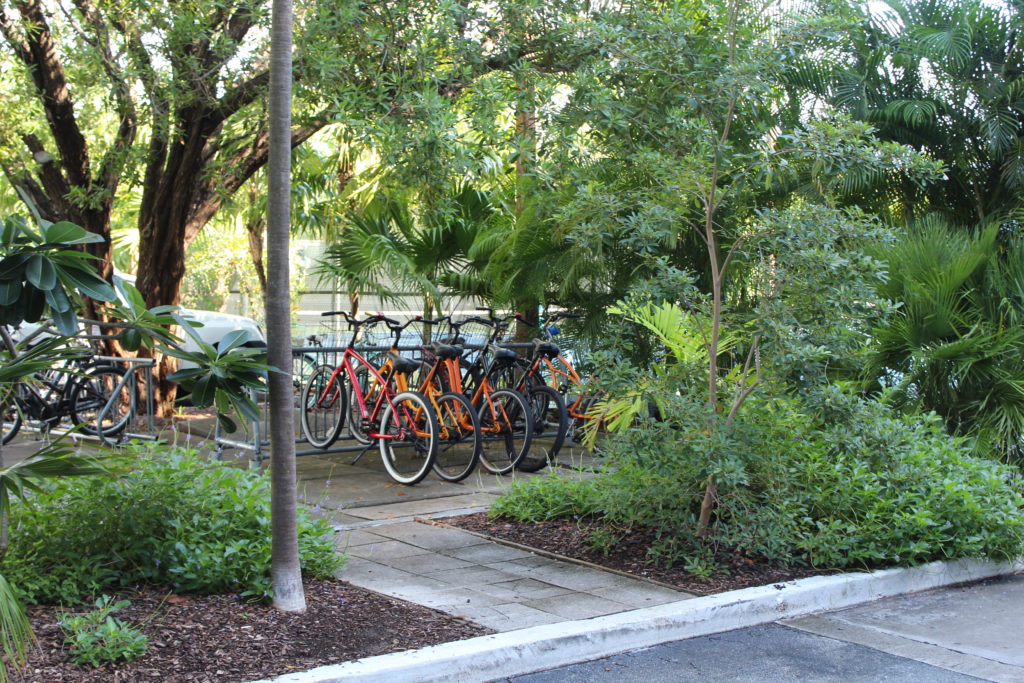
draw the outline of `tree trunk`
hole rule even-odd
[[[246,220],[244,224],[247,234],[249,254],[255,269],[262,297],[266,301],[267,289],[267,277],[263,260],[264,238],[266,223],[262,217],[250,220]]]
[[[282,611],[305,612],[306,604],[302,582],[297,532],[294,409],[291,344],[289,255],[290,211],[291,38],[292,10],[291,0],[274,0],[272,12],[270,104],[270,154],[268,166],[268,291],[265,299],[269,362],[289,374],[270,372],[270,433],[272,452],[271,466],[272,578],[274,606]]]

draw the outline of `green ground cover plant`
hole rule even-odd
[[[3,573],[24,600],[30,603],[80,604],[107,590],[145,583],[171,585],[175,591],[236,593],[250,599],[267,599],[271,594],[270,571],[271,550],[269,478],[263,473],[210,463],[187,448],[132,444],[125,448],[133,466],[124,474],[51,482],[12,515],[9,550],[3,560]],[[304,572],[315,577],[330,577],[344,560],[333,548],[331,526],[299,510],[299,543]]]
[[[95,601],[95,610],[81,615],[65,616],[59,624],[66,635],[65,644],[69,645],[72,661],[79,664],[97,667],[109,662],[124,661],[132,661],[144,655],[148,648],[148,638],[142,633],[111,614],[128,605],[128,601],[113,602],[109,596],[103,595]]]

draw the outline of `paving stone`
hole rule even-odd
[[[525,558],[504,562],[487,564],[488,567],[530,578],[547,583],[578,591],[588,591],[593,589],[617,585],[622,577],[610,573],[539,557],[537,558]]]
[[[373,527],[374,533],[430,550],[436,550],[440,551],[485,543],[482,539],[473,535],[450,529],[446,529],[416,522],[405,522],[396,524]]]
[[[379,520],[413,516],[421,516],[456,509],[483,507],[489,507],[494,501],[496,497],[492,494],[482,493],[469,493],[465,494],[383,505],[356,508],[351,511],[353,515],[367,519]]]
[[[349,554],[354,557],[359,557],[394,566],[402,567],[386,561],[391,559],[430,554],[430,551],[398,541],[392,540],[384,537],[376,536],[377,541],[357,546],[350,549]]]
[[[485,564],[530,557],[534,557],[533,553],[490,542],[445,550],[443,554],[480,564]]]
[[[626,611],[632,608],[622,603],[584,593],[571,593],[569,594],[524,602],[523,604],[570,620],[583,619]]]
[[[563,621],[564,619],[553,614],[515,603],[498,605],[469,610],[446,609],[449,613],[469,619],[477,623],[500,632],[504,632]]]
[[[379,562],[419,575],[425,575],[448,570],[460,570],[476,566],[472,563],[443,555],[426,551],[406,544],[401,544],[413,550],[420,550],[423,554],[418,554],[395,557],[379,558]]]
[[[595,596],[627,604],[635,608],[642,608],[696,597],[692,594],[654,585],[646,585],[636,582],[641,585],[628,586],[618,585],[593,589],[584,592]]]
[[[462,569],[439,571],[428,574],[428,577],[442,581],[450,585],[471,587],[483,590],[485,586],[500,584],[515,580],[521,577],[495,569],[483,566],[473,566],[468,568]]]
[[[337,534],[336,546],[342,550],[370,544],[377,544],[387,542],[391,540],[385,537],[379,536],[367,531],[356,530],[352,531],[342,531]]]
[[[498,583],[477,585],[477,590],[499,598],[504,597],[506,602],[535,599],[567,594],[573,592],[569,589],[528,578],[518,578],[514,580]]]
[[[391,580],[415,579],[416,575],[388,566],[360,558],[350,558],[337,574],[338,578],[363,586],[365,582],[371,580],[375,582]]]
[[[366,520],[354,517],[345,513],[343,506],[338,508],[326,510],[324,517],[333,525],[337,528],[341,527],[343,531],[361,524],[365,524]]]
[[[497,611],[493,606],[488,606],[467,604],[467,605],[452,606],[444,611],[455,616],[484,625],[495,622],[500,622],[504,624],[509,622],[509,618],[502,613]],[[501,630],[496,627],[490,626],[497,630]]]
[[[507,602],[506,600],[471,589],[463,587],[454,588],[450,587],[440,590],[424,592],[415,598],[417,603],[425,606],[448,611],[462,609],[468,606],[478,607],[483,606],[492,606]]]

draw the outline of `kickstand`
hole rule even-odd
[[[350,465],[355,465],[361,458],[371,447],[373,444],[372,440],[370,443],[366,445],[350,463]]]

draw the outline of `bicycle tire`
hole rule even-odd
[[[417,392],[409,391],[397,394],[385,404],[381,417],[378,441],[383,464],[389,476],[395,481],[404,485],[418,484],[431,470],[436,457],[439,431],[436,415],[424,396]]]
[[[342,372],[332,380],[334,368],[322,365],[310,375],[303,388],[300,400],[300,420],[302,432],[310,445],[316,448],[326,449],[337,439],[345,422],[347,394]]]
[[[2,444],[7,444],[16,436],[19,431],[23,421],[22,410],[18,405],[18,400],[11,394],[9,403],[3,410],[2,418],[0,418],[0,430],[2,430]]]
[[[433,467],[435,472],[443,479],[450,482],[459,482],[470,475],[479,461],[482,443],[479,418],[469,401],[460,393],[446,392],[436,399],[439,434],[437,453]]]
[[[105,437],[116,435],[123,431],[134,418],[137,405],[137,389],[134,381],[130,380],[121,387],[115,397],[113,393],[118,387],[126,373],[125,369],[115,366],[96,366],[85,370],[86,374],[72,380],[69,397],[69,415],[73,425],[79,426],[82,433],[90,435],[97,435],[96,420],[106,408],[106,415],[99,426],[99,432]]]
[[[527,454],[531,445],[533,432],[532,415],[527,399],[517,391],[506,389],[499,389],[485,396],[478,411],[483,441],[480,462],[481,467],[491,474],[503,475],[511,472]]]
[[[533,420],[533,443],[530,453],[517,464],[516,469],[522,472],[535,472],[541,470],[556,458],[564,443],[569,426],[568,412],[563,398],[556,390],[547,385],[535,384],[527,391],[527,399],[531,408]],[[551,438],[550,445],[546,441]]]
[[[348,413],[348,426],[349,434],[358,442],[364,445],[370,444],[372,440],[363,428],[360,404],[356,396],[355,384],[349,388]],[[356,380],[359,384],[360,389],[364,399],[363,403],[371,410],[375,399],[368,395],[369,385],[369,373],[365,367],[359,367],[356,371]]]

